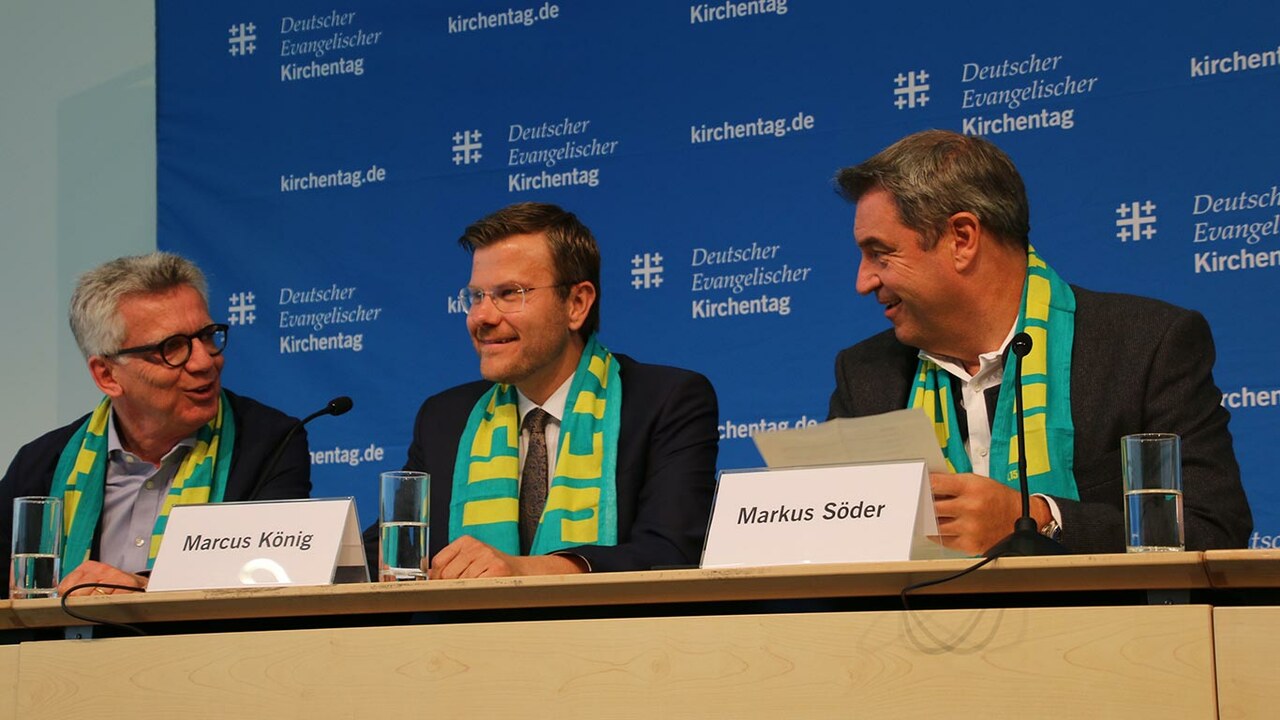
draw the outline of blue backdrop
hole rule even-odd
[[[613,350],[705,372],[721,395],[721,468],[758,466],[751,433],[825,419],[836,351],[886,327],[874,301],[856,296],[852,209],[832,192],[831,176],[910,132],[935,126],[989,137],[1011,155],[1025,177],[1032,204],[1032,243],[1066,279],[1086,287],[1156,296],[1205,313],[1214,329],[1220,355],[1216,368],[1255,516],[1254,546],[1280,546],[1280,501],[1268,470],[1277,466],[1280,384],[1274,371],[1280,312],[1272,303],[1280,260],[1279,5],[1264,0],[1228,4],[1080,2],[1057,8],[1019,2],[985,2],[980,9],[935,1],[896,7],[797,0],[734,2],[392,2],[375,0],[191,3],[157,0],[159,245],[194,258],[211,277],[212,313],[233,323],[226,385],[300,416],[343,393],[356,399],[355,411],[310,425],[317,496],[353,495],[369,523],[378,471],[402,465],[415,412],[423,397],[478,375],[455,292],[469,279],[469,258],[455,243],[465,225],[500,206],[523,200],[553,201],[574,211],[594,230],[603,251],[602,338]]]

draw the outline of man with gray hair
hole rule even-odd
[[[1016,449],[1014,357],[1007,350],[1016,334],[1026,332],[1034,341],[1022,367],[1026,417],[1025,439],[1032,514],[1042,534],[1057,538],[1071,553],[1124,552],[1126,543],[1123,525],[1120,437],[1143,432],[1178,433],[1182,439],[1186,548],[1195,550],[1245,546],[1252,523],[1219,390],[1212,379],[1214,348],[1209,326],[1200,314],[1147,298],[1090,291],[1064,283],[1029,244],[1029,208],[1022,179],[1010,159],[987,140],[934,129],[908,136],[859,165],[841,170],[836,179],[842,195],[857,205],[853,233],[861,254],[855,289],[876,298],[893,328],[842,351],[836,361],[836,387],[830,401],[830,418],[860,416],[918,406],[930,417],[951,471],[930,476],[943,544],[972,554],[984,553],[1010,533],[1021,510]]]
[[[273,451],[297,421],[281,412],[223,389],[220,382],[229,327],[210,318],[205,277],[193,263],[176,255],[159,252],[110,261],[80,276],[69,307],[71,328],[94,382],[105,396],[94,411],[72,423],[41,436],[19,450],[0,484],[0,558],[9,566],[13,498],[30,495],[50,495],[64,499],[63,590],[80,583],[104,583],[143,587],[171,507],[176,504],[262,499],[306,498],[310,491],[310,468],[305,431],[298,431],[286,445],[270,477],[259,479]],[[115,590],[99,587],[91,592],[110,595]]]

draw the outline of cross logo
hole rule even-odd
[[[649,289],[659,287],[662,283],[662,276],[664,269],[662,265],[663,258],[660,253],[645,253],[633,256],[631,273],[632,277],[631,285],[636,289]]]
[[[480,151],[484,145],[480,142],[482,135],[480,130],[457,131],[452,135],[453,143],[452,150],[454,154],[452,162],[456,165],[478,163],[482,158]]]
[[[1116,208],[1117,218],[1114,223],[1119,229],[1115,235],[1123,242],[1151,239],[1157,232],[1155,225],[1157,217],[1154,213],[1157,207],[1155,203],[1148,200],[1140,203],[1136,201],[1122,204]]]
[[[242,57],[249,54],[253,54],[256,50],[256,25],[251,22],[234,24],[229,28],[228,51],[232,57]]]
[[[929,102],[930,98],[927,92],[931,89],[928,83],[929,73],[922,69],[914,72],[900,73],[894,78],[895,87],[893,91],[895,97],[894,104],[897,109],[924,107]]]
[[[239,292],[231,295],[229,300],[228,315],[228,324],[233,325],[252,325],[256,320],[255,294],[251,292]]]

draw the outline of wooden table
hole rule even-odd
[[[121,622],[146,622],[425,611],[495,610],[536,606],[605,616],[599,618],[339,628],[32,642],[0,647],[0,718],[131,717],[356,717],[385,716],[601,718],[998,717],[1049,715],[1056,717],[1269,717],[1278,704],[1255,668],[1280,634],[1273,608],[1216,608],[1206,604],[950,609],[920,611],[697,613],[698,604],[759,600],[894,596],[903,585],[962,569],[970,560],[633,573],[343,586],[163,593],[74,600],[86,611]],[[1267,582],[1280,553],[1191,553],[1002,559],[958,581],[926,590],[936,595],[1107,590],[1193,590]],[[0,604],[0,628],[50,628],[72,623],[51,599]],[[696,614],[610,617],[609,609],[688,602]],[[1245,611],[1264,611],[1264,622]]]

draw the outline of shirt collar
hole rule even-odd
[[[551,395],[546,402],[540,406],[532,401],[517,388],[519,418],[521,425],[527,413],[533,409],[539,407],[553,418],[556,423],[560,423],[565,412],[570,386],[576,373],[570,375]]]
[[[985,377],[994,372],[1002,374],[1004,355],[1016,332],[1017,324],[1016,319],[1000,346],[995,350],[979,355],[979,368],[977,373],[970,375],[965,368],[964,363],[955,358],[948,356],[931,354],[924,350],[919,350],[918,357],[931,361],[950,374],[967,382]]]
[[[140,458],[124,449],[116,428],[116,417],[113,407],[109,412],[107,427],[107,443],[108,457],[114,460],[119,460],[132,463],[143,462]],[[185,452],[196,445],[196,432],[181,440],[162,457],[162,464],[168,462],[171,457],[177,457],[179,452]]]

